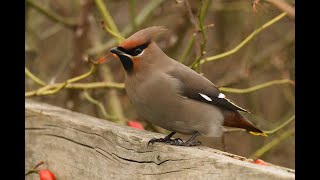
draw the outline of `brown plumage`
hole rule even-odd
[[[211,137],[218,137],[222,135],[224,129],[223,126],[242,128],[256,135],[266,135],[237,111],[249,112],[227,98],[219,90],[214,84],[188,67],[167,56],[156,44],[152,39],[159,34],[167,30],[163,27],[159,26],[155,26],[139,31],[128,38],[118,46],[111,49],[110,51],[118,56],[126,72],[125,85],[128,96],[140,117],[173,132],[164,138],[158,139],[152,139],[150,143],[159,142],[163,142],[178,145],[190,146],[200,144],[194,139],[198,134]],[[170,139],[175,132],[193,135],[188,141],[184,142],[180,139]]]
[[[126,39],[126,40],[119,44],[119,46],[124,48],[126,49],[130,49],[142,44],[149,42],[155,37],[161,33],[162,33],[168,30],[164,27],[160,26],[155,26],[149,28],[143,29],[137,32],[133,35]]]

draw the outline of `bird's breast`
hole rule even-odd
[[[141,79],[133,78],[134,79],[129,78],[125,80],[127,94],[138,115],[144,119],[149,121],[165,129],[186,134],[191,134],[197,131],[205,135],[213,132],[213,136],[220,134],[220,130],[223,120],[223,116],[219,109],[209,104],[196,101],[180,96],[179,88],[181,82],[165,74],[155,74],[145,77],[141,82]]]

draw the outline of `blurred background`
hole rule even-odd
[[[30,72],[47,84],[61,83],[71,78],[87,73],[92,67],[87,58],[96,60],[106,55],[109,49],[120,42],[121,38],[113,35],[102,27],[106,26],[121,36],[126,38],[138,30],[156,25],[166,26],[170,30],[155,41],[167,55],[190,66],[196,59],[210,57],[229,51],[237,46],[254,31],[283,12],[281,8],[270,0],[261,1],[241,0],[152,0],[68,0],[26,0],[25,23],[25,61],[26,71]],[[223,138],[214,138],[198,137],[203,145],[250,158],[259,158],[274,164],[295,169],[295,136],[294,132],[295,94],[294,84],[295,74],[295,18],[287,15],[257,34],[233,54],[200,65],[195,69],[219,87],[245,89],[276,80],[284,80],[283,83],[275,84],[245,93],[224,92],[228,97],[241,106],[249,110],[253,114],[244,114],[262,130],[271,131],[267,137],[253,136],[242,131],[234,131],[225,133]],[[98,65],[95,72],[88,77],[76,83],[81,83],[78,88],[66,88],[49,95],[26,94],[42,87],[26,74],[25,83],[26,97],[62,107],[78,112],[101,118],[107,119],[126,126],[129,121],[139,121],[146,130],[168,134],[169,132],[147,122],[140,120],[129,101],[123,88],[124,76],[124,71],[120,62],[114,58],[110,58],[104,64]],[[112,82],[119,83],[115,89],[106,85],[101,87],[97,86],[90,88],[85,86],[95,82]],[[282,1],[287,5],[294,7],[295,0]],[[190,138],[179,134],[174,137]]]

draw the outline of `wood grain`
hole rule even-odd
[[[272,165],[268,166],[259,165],[248,162],[246,158],[209,148],[204,146],[194,147],[181,147],[157,143],[147,147],[147,142],[154,137],[165,137],[161,134],[147,131],[139,130],[124,126],[120,126],[111,122],[71,111],[50,105],[26,99],[25,106],[25,141],[26,146],[25,153],[25,166],[26,170],[41,161],[45,161],[46,164],[40,167],[51,169],[59,180],[78,180],[123,179],[217,179],[221,180],[234,179],[244,179],[249,180],[254,179],[267,180],[271,179],[284,180],[295,179],[295,170]],[[26,177],[26,179],[39,179],[38,174],[33,174]]]

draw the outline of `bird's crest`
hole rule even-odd
[[[128,38],[119,45],[119,46],[124,48],[126,49],[130,49],[142,44],[149,42],[155,37],[161,33],[168,30],[165,27],[161,26],[152,26],[154,27],[149,27],[141,30],[135,33]]]

